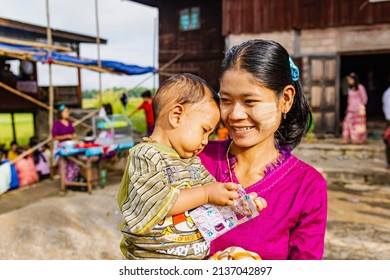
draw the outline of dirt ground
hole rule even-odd
[[[44,181],[31,188],[11,191],[0,196],[0,222],[1,228],[0,259],[62,259],[85,259],[92,260],[123,259],[119,247],[121,236],[119,225],[122,220],[121,214],[117,206],[116,196],[121,176],[121,172],[110,172],[108,176],[108,184],[103,188],[95,188],[91,195],[85,192],[69,190],[65,196],[60,196],[58,179]],[[328,188],[328,218],[324,259],[374,259],[390,260],[390,184],[374,185],[350,184],[344,185],[330,184]]]
[[[119,244],[121,237],[119,227],[122,217],[116,202],[116,195],[119,183],[112,183],[101,189],[94,189],[91,195],[85,192],[69,190],[64,197],[59,195],[59,180],[47,180],[42,184],[28,190],[10,192],[0,197],[0,209],[4,212],[0,216],[0,222],[1,226],[0,259],[85,259],[89,260],[98,259],[122,259],[122,255],[119,249]],[[116,176],[110,180],[119,182],[120,177]]]

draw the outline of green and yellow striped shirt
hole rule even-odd
[[[180,259],[204,259],[208,254],[209,246],[203,238],[187,212],[170,217],[166,216],[177,200],[181,189],[201,186],[215,181],[214,177],[205,169],[198,156],[186,159],[181,158],[173,148],[157,143],[141,143],[131,149],[118,194],[118,203],[124,217],[121,229],[124,236],[121,243],[121,249],[124,255],[129,259],[175,258]]]

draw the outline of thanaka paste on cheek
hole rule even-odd
[[[252,108],[253,116],[257,122],[261,125],[262,128],[267,129],[275,125],[277,121],[278,113],[276,103],[272,102],[269,102],[265,103],[261,103],[257,105]]]
[[[226,106],[220,106],[221,117],[222,116],[223,116],[227,114],[228,112],[228,107]]]

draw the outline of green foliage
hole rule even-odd
[[[143,87],[139,87],[137,88],[128,90],[127,93],[128,97],[141,97],[141,94],[147,90],[149,90],[153,93],[152,94],[156,91],[153,89],[151,89]]]
[[[98,95],[98,90],[84,90],[82,96],[83,94],[83,99],[92,99],[97,97]]]
[[[16,134],[16,140],[19,146],[27,146],[29,143],[30,137],[34,136],[35,132],[34,133],[34,128],[33,113],[14,113],[14,122]],[[7,113],[2,113],[0,116],[1,129],[0,130],[0,145],[4,144],[6,149],[8,149],[10,142],[14,141],[13,137],[12,124],[11,114]]]

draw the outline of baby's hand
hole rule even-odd
[[[259,212],[266,208],[267,207],[267,203],[266,200],[260,197],[257,196],[259,195],[255,192],[248,193],[251,200],[252,200],[255,205],[258,212]]]
[[[234,183],[224,183],[216,182],[204,186],[205,191],[207,198],[208,203],[209,203],[221,206],[230,206],[234,205],[234,199],[238,199],[238,192],[237,194],[238,185]]]

